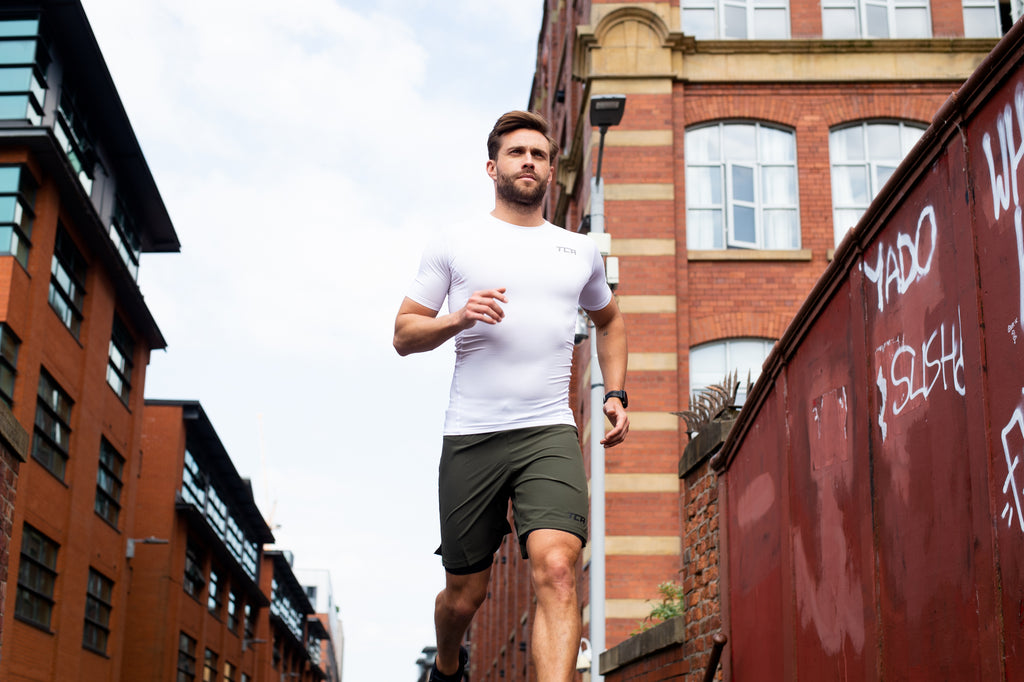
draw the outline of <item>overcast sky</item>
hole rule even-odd
[[[432,604],[444,577],[437,557],[436,470],[453,355],[451,343],[430,354],[399,358],[391,346],[394,315],[417,266],[423,243],[447,221],[492,209],[492,185],[484,173],[486,134],[501,112],[528,106],[544,0],[83,0],[85,9],[183,246],[180,254],[144,254],[138,282],[169,347],[153,354],[146,379],[147,398],[200,400],[241,475],[252,479],[256,501],[272,525],[280,548],[294,551],[296,568],[329,569],[345,626],[345,682],[413,681],[421,648],[433,643]]]

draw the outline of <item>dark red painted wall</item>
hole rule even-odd
[[[722,511],[727,674],[735,680],[1024,680],[1024,416],[1024,160],[1024,27],[1018,25],[936,117],[935,124],[847,241],[773,353],[719,461]]]

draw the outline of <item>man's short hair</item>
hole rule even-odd
[[[544,117],[537,113],[517,110],[509,112],[499,117],[488,137],[487,141],[488,159],[496,160],[501,144],[501,138],[505,135],[514,131],[522,129],[534,130],[543,134],[549,143],[549,148],[552,164],[559,151],[559,146],[549,134],[550,126],[548,122]]]

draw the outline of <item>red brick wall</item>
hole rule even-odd
[[[194,614],[190,619],[185,615],[190,603],[197,612],[196,604],[182,589],[185,550],[187,539],[186,528],[177,526],[174,505],[175,493],[181,480],[185,443],[185,431],[181,406],[145,406],[144,411],[144,427],[142,439],[142,471],[146,474],[139,478],[134,505],[137,518],[133,538],[155,537],[169,540],[167,545],[139,545],[131,562],[132,588],[128,605],[124,673],[127,679],[141,679],[151,670],[167,675],[176,668],[179,631],[186,629],[189,635],[198,639],[198,622]]]
[[[703,670],[692,668],[686,656],[686,648],[683,644],[665,649],[605,675],[605,682],[662,682],[666,681],[687,682],[699,682],[702,678]]]
[[[13,529],[14,509],[17,490],[19,466],[20,461],[4,447],[0,446],[0,642],[2,642],[2,635],[4,627],[4,613],[6,598],[8,591],[9,566]],[[2,646],[0,646],[0,658],[2,658]]]
[[[822,34],[822,24],[820,0],[791,0],[790,9],[791,37],[795,39],[808,38],[820,38]]]
[[[137,336],[130,405],[126,406],[106,383],[109,342],[114,316],[119,307],[112,274],[82,236],[98,226],[79,224],[67,209],[54,179],[25,150],[7,149],[0,152],[1,163],[27,163],[39,182],[28,267],[24,268],[11,257],[0,258],[0,319],[21,339],[12,411],[21,426],[32,434],[40,372],[44,368],[74,401],[67,471],[62,482],[31,458],[20,467],[9,557],[9,575],[16,575],[20,561],[21,533],[26,522],[59,544],[54,610],[49,634],[14,618],[14,599],[4,604],[3,656],[0,660],[0,680],[39,675],[50,678],[62,670],[80,670],[84,680],[119,679],[128,583],[123,547],[134,526],[129,501],[139,462],[144,379],[150,353],[146,343]],[[59,220],[87,261],[82,328],[76,340],[48,304],[51,262]],[[105,657],[81,647],[88,576],[91,567],[114,582],[109,640]],[[125,459],[121,516],[116,529],[94,512],[100,438],[106,438]],[[126,327],[136,332],[134,319],[124,316]]]
[[[693,670],[702,669],[712,649],[711,637],[721,629],[721,606],[719,596],[719,526],[717,477],[706,460],[685,478],[684,574],[682,583],[685,591],[686,619],[686,643],[685,659]]]

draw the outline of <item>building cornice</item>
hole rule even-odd
[[[999,40],[995,38],[932,38],[928,39],[870,39],[848,40],[813,39],[757,40],[703,40],[684,43],[682,51],[687,54],[826,54],[913,53],[977,53],[988,54]]]
[[[580,81],[658,79],[687,82],[874,81],[924,80],[961,82],[969,76],[997,43],[997,39],[938,38],[922,39],[872,39],[698,40],[677,30],[672,30],[661,15],[644,6],[625,6],[604,14],[595,25],[578,25],[573,60],[573,76]]]

